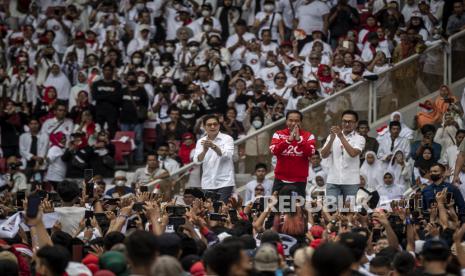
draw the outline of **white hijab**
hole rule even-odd
[[[390,120],[388,124],[385,128],[379,135],[377,138],[378,142],[382,140],[382,138],[386,137],[390,138],[389,125],[390,122],[394,121],[394,119],[395,115],[399,115],[399,123],[401,123],[401,131],[399,135],[399,137],[408,138],[406,139],[413,140],[414,136],[414,131],[407,126],[403,121],[403,118],[401,113],[397,111],[394,112],[390,114]]]
[[[366,183],[365,188],[371,191],[376,190],[379,185],[383,183],[383,175],[384,169],[381,161],[377,159],[377,156],[375,152],[371,151],[367,151],[365,154],[365,160],[362,166],[361,165],[360,173],[365,176]],[[370,153],[374,158],[374,163],[370,165],[367,161],[367,157]]]
[[[395,182],[393,183],[401,187],[405,190],[410,187],[410,182],[405,180],[404,176],[402,174],[403,170],[402,166],[397,163],[395,159],[398,152],[403,153],[401,150],[399,150],[395,152],[395,153],[392,157],[389,163],[387,172],[391,173]],[[408,165],[407,157],[403,155],[405,166],[409,166]],[[410,175],[406,177],[412,177],[412,175]]]

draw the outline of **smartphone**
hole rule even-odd
[[[90,182],[86,182],[86,194],[89,198],[93,198],[94,194],[94,182],[92,181],[88,181]]]
[[[234,209],[229,209],[228,211],[230,219],[232,223],[236,223],[238,220],[237,211]]]
[[[219,200],[220,198],[220,194],[217,193],[212,191],[208,191],[205,193],[205,197],[206,199],[210,199],[214,202]]]
[[[41,198],[39,196],[35,195],[32,195],[28,197],[28,200],[26,213],[27,217],[32,218],[38,217],[37,216],[39,210],[39,206],[41,202]]]
[[[80,245],[76,244],[77,245],[72,245],[72,258],[74,262],[81,262],[83,257],[83,245],[79,244]]]
[[[93,169],[84,169],[84,180],[86,183],[91,181],[93,177]]]
[[[85,219],[92,218],[94,216],[94,212],[89,210],[86,210],[85,213],[85,217],[84,217]]]
[[[186,223],[186,219],[183,217],[175,217],[173,216],[168,218],[168,225],[173,225],[176,230],[178,226],[183,225]]]
[[[143,207],[144,203],[142,202],[137,202],[133,204],[133,206],[132,210],[136,212],[141,212],[143,211]]]
[[[181,217],[185,215],[187,208],[183,206],[166,206],[166,208],[165,209],[169,216],[177,217]]]
[[[415,200],[414,198],[410,198],[408,202],[408,206],[411,212],[413,212],[415,209]]]
[[[146,186],[140,186],[139,188],[140,192],[148,192],[148,187]]]
[[[106,204],[113,205],[117,205],[120,200],[119,198],[108,198],[110,199],[106,199],[105,202]]]
[[[18,191],[16,194],[16,206],[22,208],[23,206],[23,201],[25,200],[26,196],[25,192],[23,191]]]
[[[450,192],[449,191],[446,195],[446,203],[449,204],[450,204],[450,203],[452,199],[452,193]]]
[[[214,213],[219,213],[220,209],[222,206],[222,202],[218,201],[214,202],[213,203]]]
[[[372,234],[372,240],[373,242],[377,242],[380,239],[381,235],[381,229],[377,228],[375,228],[371,231],[373,231]]]
[[[227,218],[225,216],[217,213],[210,213],[209,215],[209,219],[213,221],[223,221]]]

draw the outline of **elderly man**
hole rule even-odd
[[[126,172],[122,171],[116,171],[115,174],[114,179],[112,184],[114,184],[114,187],[108,190],[105,194],[105,198],[120,198],[125,195],[129,194],[134,193],[134,191],[131,187],[127,186],[127,179]]]

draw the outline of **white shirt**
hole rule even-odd
[[[41,132],[47,135],[47,136],[53,133],[62,132],[66,135],[67,139],[68,140],[74,128],[74,125],[71,119],[65,118],[63,123],[60,122],[62,121],[58,121],[56,117],[54,117],[46,120],[42,126]]]
[[[344,148],[340,139],[336,136],[332,144],[330,155],[324,159],[329,159],[330,167],[331,168],[328,173],[327,183],[342,185],[351,185],[360,183],[360,156],[351,157]],[[354,148],[362,152],[365,146],[365,138],[354,131],[348,135],[343,134],[349,144]],[[330,137],[329,135],[323,148],[330,142]]]
[[[399,199],[403,196],[404,188],[399,185],[393,184],[389,185],[383,184],[378,187],[377,190],[379,194],[380,198],[380,202],[393,200],[398,199]]]
[[[212,80],[206,81],[208,82],[203,82],[199,80],[194,82],[195,84],[200,86],[201,88],[205,89],[207,93],[213,97],[218,98],[222,97],[221,96],[221,91],[220,87],[218,83]]]
[[[244,203],[246,204],[250,202],[255,200],[255,188],[258,184],[257,180],[254,179],[246,184],[246,188],[245,195]],[[265,178],[261,184],[264,188],[264,196],[270,196],[272,195],[272,191],[273,181],[266,179]]]
[[[30,132],[26,132],[28,133],[23,133],[19,138],[19,145],[20,153],[21,157],[28,161],[32,158],[32,153],[31,155],[30,151],[32,140],[32,136]],[[48,139],[46,135],[37,134],[37,156],[43,157],[44,159],[46,154],[48,145]]]
[[[46,175],[46,180],[58,182],[60,182],[64,180],[66,175],[66,168],[67,170],[66,164],[61,158],[63,155],[65,151],[66,150],[57,146],[52,146],[49,150],[47,154],[48,167]]]
[[[450,168],[452,175],[453,175],[455,168],[455,167],[457,156],[459,153],[459,151],[458,146],[454,145],[453,146],[449,146],[445,151],[443,149],[443,155],[441,159],[438,162],[444,165],[446,165]]]
[[[212,142],[218,147],[222,154],[220,157],[213,149],[209,148],[203,160],[202,167],[203,170],[201,184],[202,182],[202,189],[217,189],[235,185],[235,181],[233,157],[234,151],[234,142],[232,137],[226,134],[219,132],[217,136]],[[198,158],[199,154],[203,152],[203,148],[202,141],[208,140],[206,135],[197,141],[194,156],[194,162],[199,162]]]
[[[405,157],[408,157],[410,154],[410,142],[407,138],[401,137],[396,138],[394,141],[394,146],[392,152],[391,149],[392,140],[390,136],[386,135],[384,138],[379,141],[378,158],[379,160],[387,162],[391,160],[386,160],[386,157],[392,154],[395,154],[398,150],[402,151]]]
[[[329,14],[330,11],[328,6],[324,3],[320,1],[316,0],[309,4],[300,6],[296,12],[296,16],[299,21],[298,24],[298,29],[301,29],[305,31],[307,35],[310,35],[314,30],[318,30],[323,31],[323,16]]]
[[[62,226],[62,231],[67,233],[71,235],[74,235],[77,231],[78,230],[80,221],[84,218],[86,208],[82,207],[72,206],[70,207],[58,207],[54,208],[55,212],[59,214],[59,220]]]
[[[174,173],[175,171],[179,169],[180,166],[178,162],[175,160],[171,158],[168,157],[164,160],[159,160],[160,164],[159,166],[169,172],[170,175]]]

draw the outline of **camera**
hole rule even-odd
[[[15,163],[12,163],[8,164],[9,169],[14,170],[16,170],[20,168],[22,164],[19,162]]]

